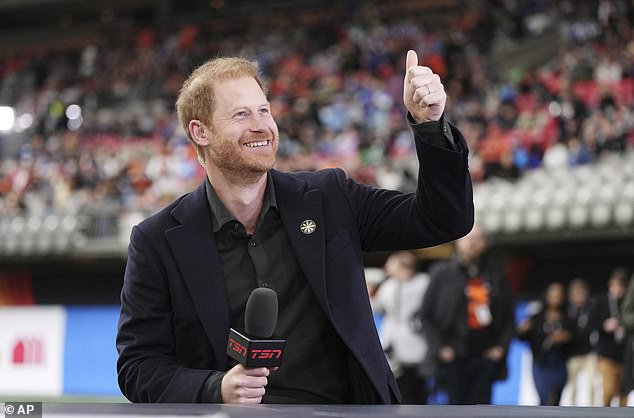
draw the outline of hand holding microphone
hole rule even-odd
[[[277,322],[278,304],[276,292],[269,288],[257,288],[252,291],[246,304],[245,317],[245,327],[244,331],[231,328],[227,348],[227,354],[240,363],[229,370],[222,379],[221,386],[221,394],[224,403],[261,403],[264,394],[271,368],[275,368],[281,364],[285,340],[272,337],[273,332]]]
[[[224,403],[258,404],[262,402],[262,398],[265,393],[265,388],[268,382],[267,376],[271,373],[267,367],[252,368],[248,368],[240,363],[232,368],[226,373],[221,382],[221,394]]]

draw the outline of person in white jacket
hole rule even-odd
[[[427,353],[427,344],[423,336],[413,325],[412,318],[420,307],[429,282],[429,276],[425,273],[417,272],[416,265],[416,256],[410,251],[400,251],[389,256],[384,266],[387,278],[380,286],[373,302],[373,306],[376,312],[384,315],[380,333],[381,342],[397,380],[404,404],[426,404],[427,393],[425,378],[420,372],[420,367]]]

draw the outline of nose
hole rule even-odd
[[[250,130],[257,132],[265,132],[268,128],[268,122],[270,117],[257,113],[259,112],[254,112],[251,116]]]

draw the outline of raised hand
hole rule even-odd
[[[445,106],[447,96],[445,92],[439,76],[428,67],[418,65],[418,57],[415,51],[409,50],[407,54],[403,96],[404,104],[414,119],[418,123],[433,121],[438,121],[442,116]]]

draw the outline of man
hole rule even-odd
[[[374,300],[373,306],[376,312],[384,314],[380,336],[383,347],[391,361],[391,367],[396,376],[396,380],[402,397],[402,403],[411,404],[426,404],[427,395],[425,379],[420,369],[427,353],[427,345],[423,336],[413,325],[414,314],[420,309],[424,295],[429,283],[429,275],[417,272],[415,254],[410,251],[400,251],[390,255],[386,261],[385,268],[388,277],[379,288]]]
[[[567,381],[566,386],[570,389],[571,405],[594,405],[594,387],[593,383],[596,372],[597,357],[593,345],[593,339],[596,340],[596,332],[592,332],[592,320],[591,315],[594,309],[587,282],[581,278],[575,278],[568,284],[568,305],[567,312],[569,321],[575,325],[569,347],[567,365]],[[579,377],[584,374],[590,383],[585,385],[585,390],[579,395],[583,386],[579,382]]]
[[[627,273],[624,267],[617,267],[612,272],[607,282],[607,292],[598,296],[594,316],[594,329],[598,331],[598,340],[596,349],[598,356],[598,369],[601,376],[603,390],[602,401],[602,406],[610,406],[613,397],[618,396],[620,407],[626,406],[627,400],[627,395],[621,386],[624,372],[625,347],[626,339],[626,330],[621,321],[621,308],[627,288]]]
[[[240,58],[215,58],[195,70],[183,85],[176,105],[179,117],[207,172],[206,183],[133,228],[121,299],[122,306],[117,339],[119,387],[128,399],[137,402],[315,403],[391,403],[399,401],[398,389],[383,353],[374,324],[363,273],[362,251],[407,249],[438,244],[464,235],[473,224],[472,188],[467,167],[467,149],[462,135],[443,118],[446,96],[438,75],[419,65],[415,51],[407,54],[403,96],[414,134],[421,167],[417,193],[409,194],[371,188],[348,179],[340,169],[290,174],[272,170],[280,137],[256,65]],[[243,328],[245,303],[252,289],[265,285],[275,290],[279,299],[279,319],[274,333],[286,339],[284,358],[280,369],[248,368],[230,362],[225,352],[230,327]]]
[[[628,393],[634,390],[634,276],[631,277],[629,283],[621,308],[621,322],[626,331],[626,339],[624,361],[624,373],[621,388],[624,393]]]
[[[455,243],[456,256],[449,260],[441,262],[430,269],[431,282],[427,290],[420,313],[422,328],[431,350],[436,352],[440,376],[445,378],[450,404],[487,404],[491,402],[492,383],[505,373],[506,356],[510,342],[514,334],[514,304],[505,278],[486,256],[487,242],[483,229],[476,225],[471,232]]]

